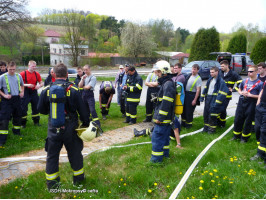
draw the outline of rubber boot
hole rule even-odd
[[[150,129],[144,129],[140,131],[136,131],[138,130],[135,128],[134,129],[134,133],[135,137],[138,137],[148,135],[150,134]]]

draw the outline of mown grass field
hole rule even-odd
[[[41,127],[34,127],[31,117],[31,110],[29,105],[27,128],[21,130],[22,136],[17,136],[12,133],[12,122],[9,123],[9,131],[8,138],[4,147],[0,149],[0,158],[23,153],[33,150],[40,149],[44,148],[45,140],[47,136],[47,132],[48,116],[44,115],[41,115],[41,119],[40,121]],[[102,117],[100,111],[99,104],[100,103],[96,102],[96,109],[98,116],[100,120],[103,131],[107,131],[126,126],[127,124],[123,123],[124,119],[120,111],[120,107],[116,103],[112,103],[109,113],[110,117],[106,117],[109,119],[103,122]],[[145,106],[138,106],[138,115],[137,122],[142,122],[145,118]]]
[[[226,128],[218,129],[216,134],[211,135],[201,133],[191,136],[184,137],[181,141],[184,148],[183,150],[177,149],[175,140],[170,142],[170,158],[164,160],[163,164],[152,164],[149,162],[151,151],[151,144],[120,148],[116,148],[101,152],[95,152],[84,159],[84,167],[86,175],[86,180],[79,191],[84,191],[84,193],[67,192],[63,189],[77,190],[72,184],[72,172],[69,163],[60,165],[61,187],[61,192],[55,193],[49,193],[46,189],[44,170],[31,175],[27,178],[20,178],[9,184],[0,187],[1,198],[69,198],[73,199],[86,198],[109,199],[122,198],[168,198],[172,193],[186,171],[198,155],[212,140],[216,138],[228,128],[233,122],[233,118],[229,118]],[[232,136],[232,131],[221,140],[217,142],[201,160],[178,197],[184,199],[188,198],[209,199],[215,198],[226,199],[247,199],[256,198],[261,199],[265,198],[266,179],[265,170],[257,161],[252,162],[248,159],[256,153],[256,145],[255,136],[253,135],[248,143],[244,144],[234,141],[228,141]],[[188,130],[183,129],[182,134],[196,130],[202,127],[202,117],[194,119],[194,127]],[[150,137],[142,137],[133,139],[125,144],[136,143],[150,141]]]

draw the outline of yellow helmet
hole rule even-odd
[[[75,130],[78,132],[78,136],[85,142],[88,142],[95,138],[97,134],[97,130],[98,128],[96,124],[92,122],[90,122],[90,124],[88,128],[80,128]]]
[[[167,61],[163,60],[158,61],[156,64],[155,64],[153,69],[155,70],[159,70],[163,73],[161,74],[164,74],[170,73],[170,65]]]

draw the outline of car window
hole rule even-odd
[[[234,63],[240,63],[241,65],[242,61],[241,56],[235,56],[234,59]]]
[[[209,66],[208,62],[205,62],[202,66],[202,68],[208,68]]]
[[[215,67],[216,66],[215,62],[211,61],[210,63],[209,61],[209,67],[212,68],[210,67]]]

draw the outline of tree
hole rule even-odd
[[[213,27],[209,29],[205,29],[203,28],[199,29],[194,38],[193,41],[191,49],[191,53],[189,59],[189,61],[200,60],[207,60],[214,59],[214,56],[210,55],[211,52],[218,52],[220,49],[219,34],[216,29],[217,28]]]
[[[170,40],[174,35],[174,28],[173,24],[170,20],[166,20],[162,19],[163,20],[151,20],[149,23],[149,27],[151,28],[152,34],[154,37],[154,41],[157,43],[158,47],[168,47],[169,45]]]
[[[73,10],[69,10],[64,12],[64,22],[66,34],[65,33],[64,40],[65,42],[70,45],[70,51],[72,59],[72,62],[73,66],[78,66],[79,59],[78,61],[78,59],[81,52],[81,47],[80,45],[84,44],[84,40],[82,40],[82,32],[81,30],[84,23],[85,18],[84,15],[82,15]]]
[[[140,25],[129,22],[125,26],[122,30],[121,33],[121,40],[122,46],[120,49],[121,54],[137,57],[142,54],[147,55],[151,55],[153,50],[156,46],[157,45],[153,42],[151,33],[148,27],[144,25]]]
[[[242,33],[235,35],[229,42],[229,44],[227,50],[227,51],[233,53],[231,54],[240,53],[246,53],[247,45],[247,39],[244,33]]]
[[[250,23],[246,26],[240,23],[237,23],[232,29],[233,34],[236,35],[241,33],[245,34],[245,35],[247,39],[247,52],[251,52],[255,44],[259,39],[263,38],[264,34],[259,30],[259,26],[258,25],[254,25],[251,23]]]
[[[250,57],[251,57],[251,58],[254,62],[256,64],[260,62],[265,62],[266,60],[266,37],[264,37],[257,41],[257,42],[252,50]]]
[[[27,4],[27,0],[1,0],[0,7],[0,31],[1,29],[0,36],[0,40],[4,41],[8,39],[6,37],[14,32],[18,32],[22,29],[24,29],[25,25],[31,21],[27,11],[26,11],[25,7]]]

